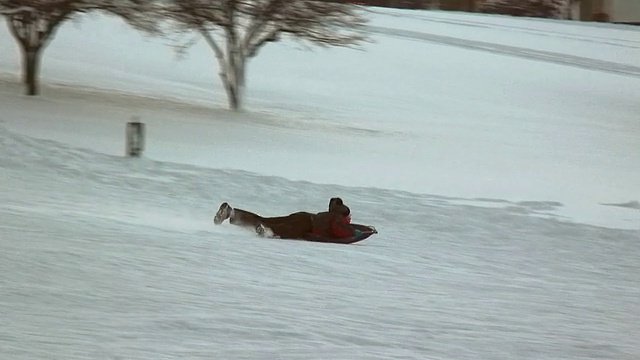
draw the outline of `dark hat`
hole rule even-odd
[[[331,210],[338,207],[338,206],[342,206],[344,204],[342,199],[338,197],[334,197],[330,199],[329,204],[329,211],[333,211]]]

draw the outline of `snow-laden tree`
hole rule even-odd
[[[247,63],[267,43],[280,40],[282,34],[320,46],[352,46],[368,39],[361,30],[367,21],[360,7],[354,4],[312,0],[165,0],[162,14],[171,24],[170,31],[178,34],[195,33],[197,38],[203,38],[215,54],[219,65],[219,74],[228,97],[229,107],[233,110],[241,110]]]
[[[60,25],[74,16],[92,11],[104,11],[121,16],[128,22],[135,27],[147,30],[153,29],[154,23],[146,10],[150,10],[150,2],[143,0],[0,0],[0,14],[6,18],[11,34],[15,37],[22,51],[23,67],[23,82],[26,87],[26,95],[35,95],[39,94],[38,80],[40,61],[44,48],[51,41]]]

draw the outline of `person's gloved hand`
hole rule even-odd
[[[361,230],[355,229],[353,233],[355,237],[358,237],[362,235],[364,233]]]

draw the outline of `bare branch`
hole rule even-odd
[[[208,44],[212,49],[217,57],[220,58],[224,58],[224,54],[221,47],[219,46],[213,37],[211,33],[210,33],[205,30],[201,30],[200,33]]]
[[[33,7],[26,6],[22,6],[17,8],[9,8],[3,9],[1,5],[0,6],[0,15],[4,15],[7,16],[16,14],[24,12],[31,12],[35,10]]]

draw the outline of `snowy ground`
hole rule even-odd
[[[62,28],[44,55],[44,96],[32,99],[20,95],[17,54],[8,32],[0,32],[0,184],[0,359],[314,358],[351,359],[634,359],[640,356],[639,224],[640,132],[640,28],[433,12],[378,11],[371,28],[375,41],[360,52],[343,49],[302,53],[291,43],[269,45],[249,67],[249,111],[235,114],[226,111],[210,51],[201,44],[184,60],[177,62],[162,41],[146,39],[112,19],[96,17]],[[324,208],[330,196],[342,196],[351,207],[356,222],[375,225],[381,233],[354,247],[260,239],[228,225],[213,227],[211,218],[221,200],[268,215]],[[145,159],[123,159],[124,124],[136,114],[148,125],[148,144]]]

